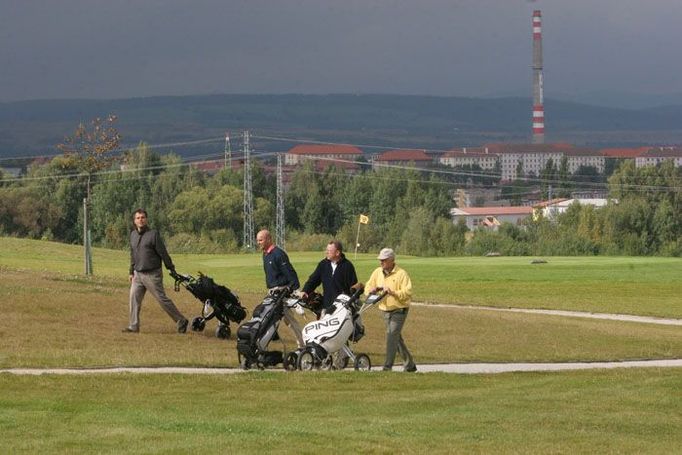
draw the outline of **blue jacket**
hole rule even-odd
[[[269,289],[280,286],[290,286],[294,289],[298,289],[300,285],[296,271],[291,264],[287,255],[283,250],[276,246],[268,253],[264,253],[263,258],[263,264],[267,288]]]

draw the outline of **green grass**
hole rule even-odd
[[[272,453],[496,453],[675,453],[682,445],[682,376],[673,369],[623,370],[509,374],[491,376],[434,374],[408,375],[385,373],[360,374],[351,372],[302,374],[257,372],[231,376],[173,375],[139,375],[18,377],[0,374],[0,430],[3,435],[3,452],[12,453]]]
[[[176,334],[174,324],[150,296],[143,301],[141,334],[125,334],[120,331],[127,323],[128,286],[125,278],[98,277],[86,279],[76,275],[63,275],[50,272],[18,271],[4,269],[0,296],[0,341],[0,367],[90,367],[131,365],[234,367],[238,365],[234,340],[220,340],[214,337],[215,322],[210,321],[203,333]],[[680,327],[553,316],[481,311],[476,309],[414,306],[404,330],[404,336],[419,363],[461,362],[528,362],[593,361],[676,358],[682,357],[682,331]],[[356,348],[368,353],[376,365],[384,359],[384,328],[379,311],[372,309],[363,316],[367,333]],[[182,287],[179,292],[168,291],[182,312],[189,317],[200,314],[202,304]],[[248,293],[241,296],[246,307],[251,309],[262,299],[262,293]],[[290,350],[294,345],[291,333],[285,327],[280,331]]]
[[[414,287],[415,301],[527,308],[542,308],[682,318],[682,259],[651,257],[550,257],[545,264],[531,264],[532,257],[494,257],[419,258],[398,256],[398,263],[410,273]],[[0,237],[0,267],[38,271],[47,271],[70,275],[80,275],[83,269],[82,247],[57,243]],[[223,255],[177,255],[173,257],[179,272],[196,274],[200,270],[241,293],[260,293],[265,288],[260,254]],[[127,286],[128,252],[95,248],[94,253],[94,269],[96,275],[120,280],[121,286]],[[323,256],[322,252],[291,252],[291,259],[303,282],[314,269],[316,264]],[[356,260],[351,253],[360,280],[365,281],[378,264],[374,254],[360,254]]]
[[[4,453],[280,453],[675,453],[682,445],[682,374],[677,368],[476,375],[335,372],[319,373],[250,372],[236,375],[157,375],[19,376],[0,374],[0,428]],[[124,334],[119,331],[127,322],[127,252],[95,249],[95,277],[83,278],[81,250],[77,246],[0,237],[0,367],[88,367],[125,365],[236,367],[235,340],[217,340],[210,322],[205,333],[174,334],[174,325],[149,296],[144,302],[141,334]],[[615,312],[682,318],[680,273],[682,260],[662,258],[548,258],[548,264],[530,265],[531,258],[397,258],[413,277],[416,301]],[[418,362],[544,362],[682,358],[682,331],[679,327],[467,309],[414,306],[403,333]],[[180,272],[202,271],[238,291],[249,309],[261,299],[264,286],[259,254],[214,256],[173,255]],[[383,360],[383,323],[376,309],[365,314],[367,333],[356,349],[369,353],[375,365]],[[290,254],[303,281],[323,254],[314,252]],[[185,290],[169,293],[186,315],[198,315],[201,304]],[[377,265],[373,255],[361,255],[355,263],[362,280]]]

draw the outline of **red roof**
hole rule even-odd
[[[224,161],[220,160],[215,160],[213,161],[209,161],[195,162],[191,163],[191,166],[197,169],[202,171],[207,172],[217,171],[223,169],[224,165]]]
[[[639,155],[640,157],[659,158],[678,158],[682,157],[682,148],[678,147],[670,147],[655,147],[648,150]]]
[[[402,149],[404,150],[391,150],[383,153],[374,161],[402,161],[409,162],[428,161],[432,161],[432,158],[427,155],[424,150],[418,150],[416,149],[408,150]]]
[[[325,144],[324,145],[310,144],[298,144],[291,149],[286,153],[301,155],[352,155],[354,156],[363,154],[360,149],[352,145],[334,144],[329,145]]]
[[[328,160],[318,160],[314,162],[314,166],[317,171],[323,171],[332,166],[334,166],[336,169],[348,171],[356,171],[360,169],[359,163],[354,162],[344,161]]]

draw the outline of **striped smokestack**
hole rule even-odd
[[[532,17],[533,37],[533,108],[532,129],[533,133],[532,142],[536,144],[540,144],[544,143],[544,112],[543,89],[543,64],[542,41],[541,10],[535,10]]]

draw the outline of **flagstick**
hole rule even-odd
[[[358,259],[357,258],[357,251],[359,244],[359,235],[361,223],[359,220],[358,225],[356,240],[355,245],[354,260]]]

